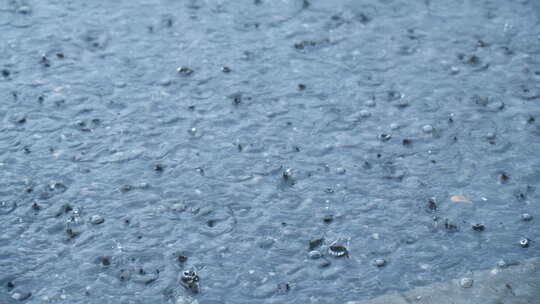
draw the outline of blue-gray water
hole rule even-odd
[[[2,0],[0,10],[0,303],[240,303],[341,303],[424,286],[495,266],[499,260],[517,261],[540,256],[540,5],[539,1],[409,0],[342,0],[136,1]],[[183,270],[197,271],[201,290],[195,295],[180,284]],[[348,257],[334,257],[329,247],[346,247]],[[100,215],[105,222],[92,225],[90,217]],[[520,247],[520,238],[531,239],[528,249]],[[485,231],[473,231],[472,224],[484,224]],[[310,245],[324,257],[309,256]],[[373,266],[375,258],[387,261],[383,267]],[[531,221],[522,220],[523,212],[532,215]]]

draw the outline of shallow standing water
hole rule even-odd
[[[473,271],[540,256],[540,157],[540,4],[536,1],[350,0],[132,1],[7,0],[0,2],[0,303],[196,303],[344,303],[460,277]],[[197,295],[180,285],[183,270],[197,271],[201,290]],[[531,239],[528,249],[520,247],[520,238]],[[472,230],[474,224],[484,225],[484,231]],[[373,265],[377,259],[386,261],[383,267]],[[533,220],[521,219],[526,212]]]

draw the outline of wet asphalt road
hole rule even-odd
[[[540,256],[540,105],[540,5],[539,1],[351,0],[130,1],[2,0],[0,8],[0,303],[339,303],[366,299],[463,277],[467,273]]]

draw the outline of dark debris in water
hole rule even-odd
[[[318,40],[303,40],[295,43],[294,46],[295,49],[301,51],[315,49],[330,45],[331,43],[330,39],[326,38]]]
[[[427,204],[426,206],[428,211],[433,212],[437,210],[437,204],[434,198],[430,198],[427,200]]]
[[[457,224],[454,223],[447,219],[445,219],[444,224],[444,228],[449,232],[457,232],[459,230]]]
[[[474,224],[472,227],[472,229],[475,231],[477,231],[481,232],[485,230],[485,226],[482,224]]]

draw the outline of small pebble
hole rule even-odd
[[[101,224],[105,221],[103,217],[99,215],[93,215],[92,217],[91,215],[90,222],[95,225]]]
[[[432,133],[434,129],[431,125],[425,125],[422,127],[422,131],[425,133]]]
[[[533,218],[531,214],[527,213],[523,213],[521,216],[521,219],[524,221],[531,221]]]
[[[474,283],[473,279],[469,278],[462,278],[460,281],[460,286],[463,288],[469,288],[473,286],[473,281]]]
[[[382,267],[386,265],[386,260],[382,259],[376,259],[373,261],[373,265],[378,267]]]
[[[318,250],[313,250],[308,253],[309,258],[312,259],[318,259],[322,257],[322,256],[321,252],[317,251]]]
[[[368,111],[366,110],[362,110],[359,112],[360,116],[365,118],[371,116],[371,113]]]
[[[529,247],[530,240],[526,238],[521,238],[519,244],[520,242],[520,246],[523,248],[525,248]]]

